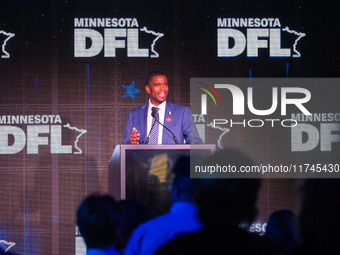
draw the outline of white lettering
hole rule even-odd
[[[238,30],[232,29],[218,29],[217,32],[217,45],[218,57],[234,57],[240,55],[244,50],[246,46],[246,39],[242,32]],[[231,43],[230,39],[234,41],[234,46],[231,48],[229,48]]]
[[[282,87],[281,90],[281,115],[286,115],[286,108],[287,104],[293,104],[300,109],[300,111],[306,115],[311,115],[311,113],[301,104],[306,103],[311,99],[311,94],[309,90],[303,88],[293,87],[295,88],[286,87]],[[305,95],[305,97],[304,98],[292,99],[288,99],[287,96],[288,93],[300,93]]]
[[[38,150],[39,145],[48,145],[48,137],[40,137],[39,134],[49,134],[50,130],[48,125],[28,125],[27,128],[27,154],[38,154],[39,148]]]
[[[91,29],[75,29],[74,34],[74,56],[77,57],[92,57],[98,55],[101,51],[103,47],[103,39],[101,35],[98,31]],[[86,40],[87,38],[91,40],[91,46],[88,48],[86,48]]]
[[[5,125],[7,126],[0,126],[0,154],[15,154],[21,151],[25,146],[26,142],[26,138],[25,134],[21,128],[14,126],[9,126]],[[9,145],[9,137],[12,136],[14,140],[13,144]]]

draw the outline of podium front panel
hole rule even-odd
[[[171,185],[173,178],[172,170],[178,158],[184,155],[189,156],[194,153],[203,157],[211,155],[215,150],[215,145],[117,145],[110,162],[109,169],[109,192],[117,199],[135,200],[144,205],[148,208],[152,216],[155,216],[167,212],[171,204]]]

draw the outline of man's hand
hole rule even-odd
[[[139,135],[141,134],[137,133],[137,131],[135,127],[133,127],[133,129],[130,135],[129,142],[129,144],[139,144]]]

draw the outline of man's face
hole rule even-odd
[[[169,90],[168,85],[167,77],[162,75],[157,75],[159,76],[153,76],[151,81],[145,87],[146,90],[149,95],[150,93],[150,100],[153,105],[157,106],[163,102],[167,99],[168,91]]]

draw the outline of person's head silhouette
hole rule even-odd
[[[80,205],[77,211],[77,224],[80,232],[88,248],[115,248],[117,242],[121,234],[121,230],[122,216],[118,205],[114,198],[109,195],[101,195],[93,194],[86,197]]]

